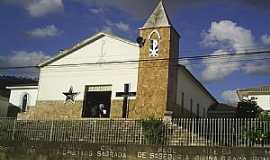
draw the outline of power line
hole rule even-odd
[[[270,50],[265,51],[248,52],[238,53],[229,53],[219,54],[205,55],[191,56],[176,58],[170,58],[172,59],[166,58],[159,58],[151,59],[133,60],[116,61],[100,62],[85,63],[69,64],[50,65],[47,66],[53,67],[68,66],[87,65],[95,65],[114,64],[131,63],[144,62],[163,61],[176,60],[181,61],[179,62],[186,60],[192,61],[196,60],[211,59],[223,59],[228,57],[232,58],[232,57],[253,55],[270,54]],[[39,66],[37,65],[30,65],[28,66],[20,66],[0,67],[0,70],[21,69],[34,68],[37,68],[38,70]],[[262,58],[264,59],[258,59],[261,60],[267,60],[267,58]],[[240,59],[238,60],[234,60],[237,61],[243,61]],[[238,58],[242,58],[244,57],[240,57]]]
[[[251,45],[247,46],[238,46],[237,49],[230,47],[224,47],[222,48],[218,47],[214,47],[207,49],[195,49],[197,50],[191,49],[182,49],[181,52],[190,53],[198,52],[209,51],[215,51],[219,50],[228,51],[236,51],[234,50],[241,51],[256,50],[261,49],[268,50],[269,48],[270,47],[262,46],[258,46]],[[187,51],[189,52],[186,52]]]
[[[117,67],[118,72],[120,70],[137,70],[139,68],[145,68],[149,69],[154,68],[166,69],[167,67],[168,66],[160,65],[153,65],[149,66],[144,66],[128,67]],[[107,71],[114,70],[115,72],[115,68],[101,68],[97,69],[89,68],[80,68],[80,72],[97,71]],[[230,64],[228,62],[237,62],[235,61],[227,61],[225,62],[223,62],[222,65],[223,68],[228,68]],[[53,74],[54,73],[63,73],[63,70],[54,70]],[[67,70],[69,71],[65,71],[70,73],[73,74],[73,72],[78,72],[78,70]],[[269,58],[255,59],[258,60],[270,60],[270,56]],[[61,75],[54,75],[54,77],[61,77]],[[173,65],[173,67],[177,67],[180,65]],[[188,64],[184,66],[189,66],[193,64]],[[252,61],[250,60],[241,60],[244,61]],[[215,64],[213,63],[207,63],[210,64]]]
[[[215,54],[221,53],[228,54],[228,53],[235,54],[241,53],[256,52],[269,50],[270,52],[270,49],[265,47],[261,48],[257,48],[259,47],[250,49],[237,50],[237,52],[235,52],[235,49],[227,48],[229,49],[213,49],[205,50],[205,51],[214,50],[216,50]],[[90,56],[88,54],[87,58],[89,59],[90,58],[96,59],[97,58],[119,58],[123,56],[123,54],[115,54],[109,53],[112,55],[107,55],[105,52],[105,55],[100,56],[102,55],[96,56],[98,55]],[[190,53],[194,54],[195,53],[201,53],[201,52],[202,51],[204,51],[202,48],[202,50],[192,50],[195,52],[185,52],[186,54],[190,54]],[[84,59],[82,58],[73,58],[75,57],[71,58],[65,57],[65,59],[77,60]],[[41,58],[33,57],[35,58],[31,58],[34,59],[38,60]],[[265,49],[263,50],[257,50],[259,49]],[[197,52],[195,51],[200,51],[200,52]],[[192,51],[191,49],[190,51]],[[211,55],[210,53],[209,55]],[[182,50],[181,51],[182,53]]]
[[[56,70],[53,67],[54,71],[53,70],[54,75],[52,76],[57,77],[62,77],[62,75],[60,74],[55,75],[55,73],[63,73],[67,72],[73,75],[75,74],[73,73],[78,73],[78,71],[80,71],[80,73],[92,71],[116,71],[116,72],[121,70],[125,70],[134,71],[140,68],[145,68],[149,69],[156,68],[160,68],[160,70],[165,69],[167,69],[168,66],[160,65],[160,64],[158,65],[145,66],[127,67],[117,67],[117,71],[115,68],[101,68],[97,69],[91,68],[79,68],[79,70],[74,69],[73,71],[71,67],[70,69],[65,71],[61,70]],[[230,66],[229,62],[237,62],[235,61],[227,61],[222,63],[222,68],[229,68]],[[255,60],[270,60],[270,56],[269,58],[265,58],[257,59]],[[180,65],[174,65],[171,67],[177,67]],[[243,61],[253,61],[251,60],[240,60]],[[188,64],[184,66],[189,66],[193,64]],[[76,78],[80,78],[77,74],[76,77]],[[130,72],[131,74],[129,75],[135,75]],[[213,63],[207,63],[210,64],[215,64]],[[104,74],[104,72],[102,72],[100,73]],[[56,69],[61,69],[59,68],[58,68]],[[45,74],[47,74],[46,72]]]
[[[270,54],[270,50],[266,50],[268,51],[262,51],[246,52],[239,53],[239,52],[232,53],[216,54],[204,55],[192,56],[182,57],[178,59],[194,60],[202,59],[213,58],[229,57],[238,56],[244,56],[251,55],[266,54]],[[222,53],[221,51],[220,53]]]

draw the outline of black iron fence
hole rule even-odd
[[[40,121],[28,121],[4,118],[0,118],[0,141],[41,142],[80,142],[94,144],[144,144],[149,145],[154,144],[176,146],[238,146],[242,147],[249,146],[258,147],[269,146],[270,142],[270,121],[261,121],[257,119],[228,119],[224,118],[220,119],[198,118],[190,119],[173,119],[172,121],[152,120],[126,120],[100,119],[53,121],[52,120],[48,121],[44,120]]]

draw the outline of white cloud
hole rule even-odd
[[[160,0],[71,0],[73,1],[82,3],[87,4],[92,6],[94,5],[100,7],[113,7],[119,9],[120,9],[137,17],[145,18],[145,16],[149,15],[159,1]],[[173,13],[177,13],[178,12],[180,7],[181,7],[190,6],[188,7],[197,6],[195,7],[207,5],[217,1],[218,0],[168,0],[170,1],[165,1],[166,7],[168,11],[169,12]],[[239,1],[233,0],[228,0],[224,1],[222,0],[222,4],[222,5],[227,4],[231,5],[232,3],[237,4],[252,6],[259,9],[264,8],[268,9],[270,5],[270,1],[268,0],[237,0]],[[39,1],[37,0],[0,0],[0,4],[3,3],[13,4],[16,3],[27,3],[35,1]],[[52,1],[50,0],[42,0],[45,1]]]
[[[93,14],[100,14],[104,12],[102,8],[92,8],[88,10]]]
[[[62,0],[0,0],[0,4],[3,3],[7,4],[16,5],[22,7],[29,12],[29,14],[33,17],[39,17],[44,16],[48,14],[59,12],[62,12],[64,9],[64,5]]]
[[[117,22],[113,22],[109,20],[106,20],[105,22],[107,26],[114,27],[120,31],[125,32],[129,31],[130,29],[130,28],[129,24],[122,22],[123,21]]]
[[[45,54],[44,53],[40,51],[36,52],[17,51],[15,51],[13,55],[13,56],[8,57],[8,62],[10,66],[22,66],[33,65],[37,65],[43,61],[49,58],[51,58]]]
[[[63,11],[64,7],[62,0],[32,0],[26,7],[26,8],[32,17],[39,17],[52,13],[59,12]]]
[[[106,33],[113,34],[113,29],[112,28],[108,26],[103,26],[105,27],[101,27],[103,28],[99,31]]]
[[[113,22],[107,19],[106,21],[105,19],[105,26],[102,27],[101,30],[97,30],[99,31],[107,33],[113,34],[113,31],[116,29],[123,32],[126,32],[130,30],[129,24],[127,24],[121,21],[119,22]]]
[[[1,64],[0,67],[12,67],[31,66],[35,66],[39,64],[49,58],[50,58],[49,56],[44,53],[40,51],[36,52],[17,51],[14,51],[12,55],[10,56],[1,56],[0,59]],[[37,77],[38,71],[37,69],[33,68],[28,68],[24,69],[18,69],[11,71],[6,71],[7,74],[10,74],[10,72],[13,74],[21,76],[32,77]]]
[[[99,7],[105,7],[116,8],[136,16],[139,17],[143,17],[150,13],[155,6],[158,1],[159,0],[150,0],[152,1],[146,0],[73,0],[73,1],[82,3],[87,4],[91,6],[93,6],[93,4]],[[173,0],[176,1],[180,1],[178,0]]]
[[[130,30],[129,24],[124,23],[122,22],[118,22],[120,23],[116,23],[115,25],[120,31],[124,31],[125,32]]]
[[[212,47],[217,46],[222,48],[226,48],[226,49],[221,49],[216,51],[211,55],[228,54],[227,50],[228,47],[233,51],[237,53],[243,53],[245,48],[253,48],[255,45],[251,31],[239,26],[235,23],[231,21],[226,20],[218,22],[213,22],[210,28],[207,32],[202,34],[204,36],[203,39],[202,44],[208,47]],[[241,63],[235,60],[240,57],[235,58],[235,56],[229,56],[225,58],[220,59],[213,58],[205,59],[202,63],[206,66],[202,73],[203,80],[208,81],[215,81],[222,80],[234,72],[240,69]],[[243,58],[243,56],[239,58]]]
[[[54,25],[48,25],[48,26],[41,28],[37,28],[31,31],[27,32],[28,35],[32,37],[38,38],[53,37],[58,35],[62,32]]]
[[[221,96],[225,103],[230,104],[236,104],[239,100],[239,99],[235,90],[225,90],[227,91],[222,92]]]
[[[246,63],[248,64],[243,65],[242,70],[247,74],[261,75],[265,75],[270,74],[270,60],[265,60],[261,62],[250,63]]]
[[[262,42],[266,45],[270,45],[270,35],[264,34],[261,38]]]
[[[203,60],[202,62],[206,67],[202,72],[202,79],[205,81],[217,81],[222,80],[229,75],[235,71],[239,69],[239,65],[241,65],[237,62],[234,62],[234,58],[230,56],[226,57],[228,58],[220,58],[222,59],[216,58],[211,58]],[[214,55],[227,54],[227,52],[222,50],[218,50],[211,55]]]
[[[206,46],[220,46],[231,47],[237,51],[241,51],[246,48],[251,48],[255,46],[253,39],[254,39],[252,35],[251,31],[239,26],[235,23],[231,21],[227,20],[222,20],[224,21],[216,22],[212,22],[211,26],[207,33],[204,34],[204,38],[203,43]]]

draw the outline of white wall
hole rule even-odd
[[[178,75],[177,94],[177,104],[181,107],[182,93],[184,93],[184,108],[189,111],[190,111],[190,99],[194,100],[193,101],[193,110],[192,110],[194,114],[197,114],[197,104],[199,104],[199,108],[200,116],[204,116],[203,115],[204,110],[206,115],[208,109],[211,105],[215,104],[215,101],[200,87],[199,86],[191,76],[184,71],[184,68],[180,67],[179,67],[178,71]]]
[[[256,101],[258,106],[259,106],[264,110],[270,110],[270,95],[249,95],[248,97],[244,97],[244,99],[251,99],[252,97],[256,98],[255,101]]]
[[[0,97],[0,117],[6,117],[7,116],[8,106],[9,104],[8,99],[1,96]]]
[[[108,36],[104,36],[88,44],[76,51],[61,58],[54,62],[48,65],[56,65],[71,64],[92,63],[102,62],[121,61],[134,60],[138,60],[139,56],[139,48],[137,45],[130,43],[117,39]]]
[[[81,63],[90,63],[119,61],[134,60],[138,60],[139,56],[139,47],[110,37],[105,36],[70,54],[42,68],[40,74],[39,86],[38,101],[66,100],[62,92],[68,92],[70,87],[73,87],[74,92],[80,92],[80,94],[76,96],[75,100],[84,100],[85,86],[92,85],[112,85],[112,98],[115,99],[115,92],[122,92],[124,89],[124,83],[131,83],[131,91],[136,91],[137,87],[138,66],[138,62],[132,63],[89,64],[86,65]],[[80,64],[82,65],[68,66],[64,64]]]
[[[32,107],[36,105],[37,95],[38,93],[38,89],[36,88],[19,88],[15,89],[16,88],[12,89],[11,90],[10,96],[9,103],[18,107],[22,109],[22,100],[24,95],[27,94],[28,94],[28,101],[27,106],[32,106]]]

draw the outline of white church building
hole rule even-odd
[[[209,107],[218,103],[217,101],[207,90],[186,68],[178,62],[179,54],[179,42],[180,36],[173,27],[167,15],[163,2],[160,2],[146,22],[143,27],[139,29],[139,37],[135,43],[117,36],[105,33],[99,33],[57,54],[52,58],[39,65],[40,69],[39,81],[36,86],[10,86],[11,94],[9,102],[23,110],[17,117],[23,119],[69,119],[92,118],[102,117],[103,118],[147,118],[151,117],[160,118],[168,114],[177,117],[197,116],[204,117]]]

